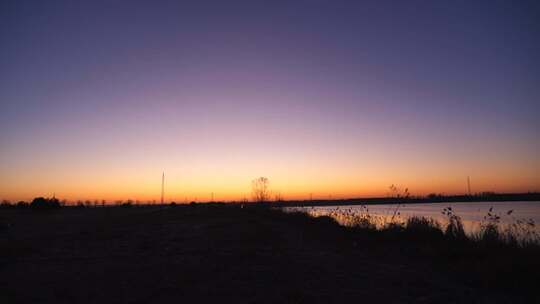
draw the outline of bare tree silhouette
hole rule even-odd
[[[389,197],[394,198],[409,198],[410,195],[408,187],[403,190],[399,187],[393,184],[389,186],[390,191],[389,196]]]
[[[268,178],[264,177],[260,177],[255,179],[252,181],[252,192],[253,200],[260,203],[269,201],[270,195],[269,186],[269,182]]]

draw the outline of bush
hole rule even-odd
[[[55,198],[51,198],[37,197],[38,198],[34,198],[30,205],[31,208],[42,209],[54,209],[59,208],[61,207],[60,202],[59,200]]]
[[[460,217],[455,214],[452,209],[452,207],[448,207],[443,209],[442,214],[446,215],[448,219],[448,223],[447,226],[445,230],[445,235],[450,238],[462,240],[467,239],[467,237]]]
[[[499,229],[500,215],[493,212],[493,207],[491,207],[488,212],[481,224],[481,227],[479,235],[479,239],[484,242],[490,243],[494,243],[502,241],[501,234],[499,233]]]
[[[360,229],[375,230],[378,228],[376,226],[370,218],[356,218],[354,222],[354,227],[356,227]]]
[[[6,200],[3,200],[0,204],[0,208],[9,208],[13,206],[10,201]]]
[[[17,208],[25,208],[29,207],[29,203],[24,201],[19,201],[16,205]]]
[[[440,225],[438,222],[430,218],[422,217],[418,217],[414,216],[407,219],[405,228],[407,232],[412,233],[417,236],[422,237],[439,237],[443,235]]]
[[[487,223],[489,224],[482,225],[481,228],[479,235],[479,239],[484,242],[491,243],[496,243],[502,241],[501,235],[500,235],[498,226],[499,225],[491,223]]]

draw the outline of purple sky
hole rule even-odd
[[[466,176],[470,175],[478,191],[515,191],[540,190],[540,54],[540,5],[535,1],[192,1],[1,1],[0,14],[0,198],[18,199],[57,192],[68,198],[152,198],[158,194],[161,171],[166,170],[171,198],[206,197],[211,190],[222,194],[222,198],[239,198],[249,192],[250,180],[261,175],[270,177],[274,190],[291,197],[303,197],[312,192],[322,196],[382,195],[391,183],[409,186],[413,192],[463,192]]]

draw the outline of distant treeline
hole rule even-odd
[[[13,208],[11,207],[19,208],[23,208],[46,209],[53,209],[60,208],[62,205],[60,201],[55,197],[51,198],[38,197],[33,199],[30,203],[24,201],[20,201],[14,204],[4,199],[0,204],[0,208]]]
[[[276,207],[293,206],[317,206],[350,205],[385,204],[437,203],[438,202],[486,202],[509,201],[540,201],[540,192],[516,193],[503,193],[485,192],[472,195],[454,195],[432,194],[425,196],[416,196],[402,195],[373,198],[330,199],[326,200],[317,199],[309,200],[284,200],[260,202],[255,204],[272,206]],[[130,200],[123,201],[119,200],[113,202],[99,201],[80,201],[69,203],[65,200],[61,201],[54,197],[52,198],[37,197],[30,202],[20,201],[15,203],[5,200],[1,201],[0,208],[22,208],[53,209],[66,206],[75,207],[94,207],[117,206],[123,207],[140,206],[147,206],[158,205],[154,202],[142,202]],[[241,205],[250,203],[246,201],[231,201],[229,202],[192,202],[188,205],[236,204]],[[174,206],[182,204],[171,202],[166,205]]]
[[[279,202],[279,205],[288,206],[319,206],[342,205],[378,204],[400,204],[423,203],[452,202],[486,202],[509,201],[540,201],[540,192],[516,193],[503,193],[485,192],[472,195],[454,195],[432,194],[425,196],[404,196],[390,197],[368,198],[356,198],[336,200],[304,200]]]

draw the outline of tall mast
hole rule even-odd
[[[468,189],[468,193],[469,197],[471,195],[471,191],[470,178],[471,177],[467,176],[467,183]]]
[[[162,174],[162,178],[161,193],[161,203],[163,206],[164,202],[164,183],[165,179],[164,172]]]

